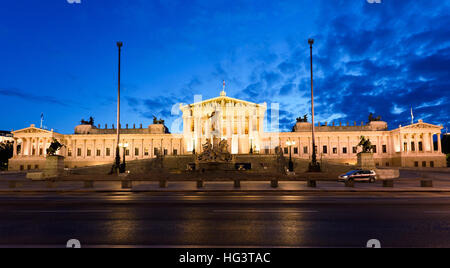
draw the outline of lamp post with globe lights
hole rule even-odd
[[[289,159],[288,168],[289,172],[293,172],[294,170],[294,166],[292,158],[292,146],[295,146],[296,144],[296,142],[289,139],[286,143],[286,144],[289,148]]]
[[[313,58],[312,47],[314,43],[314,39],[309,39],[308,42],[310,46],[310,53],[311,73],[311,103],[312,123],[312,161],[309,166],[309,171],[312,172],[320,172],[321,170],[320,165],[317,161],[316,151],[315,138],[315,129],[314,114],[315,116],[314,107],[314,100],[313,79]]]

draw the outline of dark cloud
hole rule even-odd
[[[0,95],[22,99],[26,101],[49,104],[64,106],[69,106],[67,105],[72,103],[70,102],[64,101],[60,99],[54,97],[48,96],[37,95],[27,92],[22,91],[16,88],[0,88]]]

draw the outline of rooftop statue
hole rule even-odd
[[[92,125],[93,127],[94,123],[94,118],[91,116],[89,119],[89,121],[85,121],[83,118],[81,121],[81,125]]]
[[[307,123],[308,121],[308,115],[307,117],[306,113],[302,119],[301,117],[297,118],[297,123]]]
[[[165,120],[161,119],[158,120],[157,117],[153,116],[153,124],[160,124],[164,125],[165,124]]]
[[[382,118],[380,117],[382,116],[374,117],[374,114],[372,113],[370,113],[369,118],[368,117],[369,122],[381,121]]]

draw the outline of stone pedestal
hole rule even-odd
[[[51,156],[47,156],[45,163],[45,165],[44,174],[46,178],[55,178],[64,175],[64,156],[57,155],[53,155]]]
[[[373,153],[359,153],[357,156],[357,167],[361,169],[375,169],[375,164],[373,156]]]

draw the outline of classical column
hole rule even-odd
[[[438,147],[438,152],[441,153],[442,153],[441,137],[441,134],[439,133],[437,133]]]
[[[28,156],[32,156],[32,148],[33,144],[32,146],[33,141],[32,138],[29,138],[28,147]]]
[[[249,116],[249,136],[252,137],[253,137],[253,128],[254,118],[253,111],[251,111],[251,114]]]
[[[431,152],[435,152],[434,139],[434,135],[436,134],[432,133],[430,134],[431,138],[431,144],[430,142],[431,146],[430,144],[431,148]]]
[[[103,139],[102,142],[101,157],[104,158],[106,157],[106,151],[105,153],[106,149],[106,139]]]
[[[169,155],[173,155],[173,140],[171,137],[170,142],[170,151],[168,153]]]
[[[25,143],[26,141],[23,137],[22,140],[21,146],[20,150],[21,148],[20,153],[21,157],[23,157],[25,152]]]
[[[150,150],[149,154],[150,158],[153,158],[154,153],[153,140],[152,138],[150,141],[150,146],[149,150]]]
[[[419,149],[421,148],[419,148],[418,135],[420,135],[416,133],[414,136],[415,152],[417,154],[419,153]]]
[[[83,158],[86,158],[87,154],[87,141],[85,138],[83,141]]]
[[[17,155],[17,146],[18,140],[19,139],[15,138],[13,140],[13,157],[16,157]]]
[[[98,158],[97,157],[97,150],[96,139],[94,139],[93,142],[93,149],[91,154],[94,159]]]
[[[143,159],[144,157],[144,139],[141,139],[140,155],[140,158]]]
[[[404,152],[403,136],[403,134],[401,133],[399,133],[400,150],[400,152]]]
[[[76,140],[77,141],[76,139],[72,141],[72,148],[73,146],[72,156],[73,158],[77,158],[78,157],[77,152]]]

